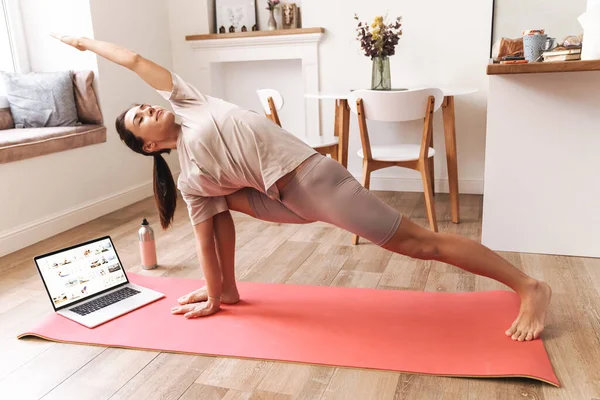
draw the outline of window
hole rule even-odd
[[[4,0],[0,0],[0,71],[14,72],[16,69],[10,36],[7,10]]]
[[[29,64],[26,51],[18,0],[0,0],[0,71],[13,72],[28,72],[29,68]]]

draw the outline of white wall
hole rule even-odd
[[[189,46],[185,40],[185,36],[197,33],[208,33],[210,29],[208,16],[210,0],[166,0],[168,5],[168,13],[170,33],[169,37],[171,41],[172,61],[172,66],[175,71],[192,84],[199,86],[201,85],[195,74],[195,66],[193,60],[194,55]]]
[[[477,88],[479,93],[456,98],[458,157],[460,188],[461,193],[483,193],[483,180],[487,79],[485,71],[489,56],[492,2],[476,0],[419,2],[410,0],[369,2],[354,0],[335,0],[326,2],[315,0],[302,0],[302,27],[324,27],[327,33],[320,47],[320,86],[322,91],[337,91],[370,86],[371,61],[363,55],[355,38],[355,11],[364,20],[371,20],[375,15],[388,13],[390,17],[403,15],[404,33],[397,48],[397,54],[391,59],[392,85],[396,87],[418,85],[465,86]],[[298,70],[292,63],[276,62],[261,63],[261,72],[249,62],[223,68],[229,89],[225,93],[225,99],[248,107],[253,104],[258,112],[254,89],[268,85],[301,96],[287,86],[299,78]],[[174,68],[194,84],[194,54],[185,40],[185,35],[206,33],[210,31],[209,1],[202,2],[171,0],[169,4],[174,62]],[[418,172],[397,168],[374,172],[372,182],[374,189],[410,190],[423,190]],[[435,118],[435,145],[437,154],[435,174],[438,181],[437,190],[447,191],[447,176],[441,114],[441,110]],[[361,162],[356,153],[360,146],[358,127],[354,117],[351,121],[349,168],[354,175],[361,176]],[[302,98],[290,98],[290,108],[282,110],[282,124],[290,130],[301,129],[283,113],[293,114],[298,112],[292,107],[301,102]],[[324,130],[333,127],[333,101],[322,103]],[[383,136],[374,142],[390,143],[399,140],[389,125],[378,125]],[[264,30],[268,12],[264,8],[264,1],[258,1],[259,25]],[[421,130],[412,128],[411,133],[401,139],[418,143]],[[243,85],[232,86],[237,82],[247,82]],[[205,12],[204,17],[199,17],[199,12]]]
[[[166,105],[165,101],[133,73],[103,59],[97,60],[93,53],[82,53],[63,44],[48,36],[49,32],[56,31],[72,35],[93,37],[97,39],[117,43],[132,49],[162,65],[171,68],[171,53],[166,5],[164,0],[94,0],[90,2],[79,0],[22,0],[22,10],[32,70],[36,71],[87,68],[97,71],[97,87],[105,122],[108,130],[106,143],[67,151],[7,164],[0,165],[0,181],[5,189],[0,192],[0,256],[151,195],[152,160],[133,153],[120,142],[114,126],[116,116],[133,103],[142,101]],[[173,172],[179,170],[175,152],[168,157]]]

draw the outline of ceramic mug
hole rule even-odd
[[[527,35],[523,36],[523,43],[524,55],[525,59],[529,62],[535,62],[541,56],[543,47],[546,42],[547,38],[547,34],[537,34],[535,35]]]

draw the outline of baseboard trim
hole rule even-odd
[[[152,181],[148,181],[115,194],[91,201],[78,206],[32,222],[4,232],[0,233],[0,257],[9,254],[70,229],[149,197],[153,195]],[[174,174],[174,179],[177,180],[178,174]]]
[[[370,189],[375,190],[396,191],[411,192],[423,192],[423,184],[421,179],[410,178],[382,177],[372,177]],[[484,184],[483,180],[459,180],[459,194],[483,194]],[[435,179],[435,193],[449,193],[449,183],[447,179]],[[362,183],[362,177],[358,176],[354,176],[358,181]]]

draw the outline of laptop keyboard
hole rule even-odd
[[[70,310],[82,316],[98,310],[125,299],[141,292],[129,287],[125,287],[121,289],[84,304],[71,308]]]

